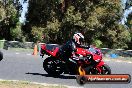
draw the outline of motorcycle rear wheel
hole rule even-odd
[[[54,76],[58,76],[63,73],[62,69],[61,68],[61,64],[58,59],[57,61],[56,58],[50,57],[49,57],[45,59],[43,63],[43,67],[46,72],[50,75]]]

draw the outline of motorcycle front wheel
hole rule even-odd
[[[50,75],[55,76],[57,76],[63,73],[63,72],[61,68],[61,64],[59,60],[56,60],[56,58],[50,57],[49,57],[45,59],[43,63],[43,67],[46,72]]]
[[[101,74],[111,74],[111,70],[109,66],[107,64],[103,64],[105,65],[101,66]]]
[[[86,75],[92,74],[96,75],[94,74],[99,74],[99,72],[97,68],[91,67],[88,67],[84,68]]]
[[[92,67],[88,67],[84,68],[86,74],[92,74],[96,75],[97,74],[101,74],[106,75],[104,74],[108,75],[106,74],[111,74],[111,70],[109,66],[107,64],[103,64],[105,65],[102,65],[99,69],[95,67],[90,66]],[[100,68],[101,72],[99,70]]]

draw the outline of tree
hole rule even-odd
[[[131,31],[132,31],[132,12],[128,15],[126,25],[128,26]]]
[[[127,9],[131,7],[132,5],[132,1],[131,0],[127,0],[125,5],[125,9]]]
[[[0,36],[1,34],[0,39],[2,39],[4,34],[2,30],[3,22],[3,21],[6,17],[6,12],[3,5],[2,1],[0,1],[0,13],[1,11],[0,16]]]
[[[13,41],[14,40],[22,41],[23,37],[21,27],[21,23],[19,22],[17,22],[15,27],[11,27],[10,29],[10,33]]]
[[[11,33],[12,31],[12,30],[16,29],[18,25],[20,13],[19,14],[20,7],[19,9],[20,5],[18,2],[20,1],[16,0],[2,0],[4,1],[0,1],[0,7],[1,5],[0,10],[1,10],[0,17],[0,31],[1,39],[5,38],[7,40],[13,40],[14,38],[12,37],[16,37]]]
[[[131,47],[132,43],[132,12],[128,15],[126,24],[131,35],[131,40],[128,44],[128,48],[131,49],[132,49],[132,45]]]
[[[120,21],[123,15],[123,11],[120,0],[113,1],[113,0],[66,0],[41,0],[39,1],[29,0],[29,9],[26,18],[27,18],[27,22],[30,26],[32,31],[32,27],[35,26],[39,28],[40,27],[41,27],[44,34],[45,32],[49,39],[50,40],[48,41],[53,43],[58,41],[58,43],[61,43],[65,41],[70,38],[73,34],[74,32],[79,31],[83,32],[86,37],[85,37],[86,42],[90,44],[98,44],[101,46],[99,47],[119,48],[126,48],[127,46],[126,44],[129,40],[130,42],[130,35],[129,31],[126,31],[126,29],[123,25],[119,24]],[[125,37],[125,38],[122,37],[126,36]]]

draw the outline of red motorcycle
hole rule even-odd
[[[63,60],[63,58],[61,58],[59,54],[59,50],[61,46],[53,44],[42,44],[41,47],[41,55],[43,58],[44,54],[48,54],[46,55],[50,56],[46,58],[43,63],[43,67],[46,72],[50,75],[59,75],[63,73],[66,74],[79,75],[80,73],[80,75],[84,74],[82,75],[89,74],[111,74],[111,70],[109,66],[107,64],[106,65],[102,59],[102,54],[100,50],[100,49],[97,48],[93,46],[89,46],[91,47],[89,49],[77,48],[77,51],[75,53],[77,57],[78,58],[73,58],[73,56],[70,57],[72,58],[67,58],[69,62],[68,63]]]

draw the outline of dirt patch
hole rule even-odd
[[[53,85],[51,85],[45,84],[47,85],[36,84],[28,82],[18,81],[0,81],[0,88],[67,88],[67,87],[60,85],[55,85],[57,86]]]

